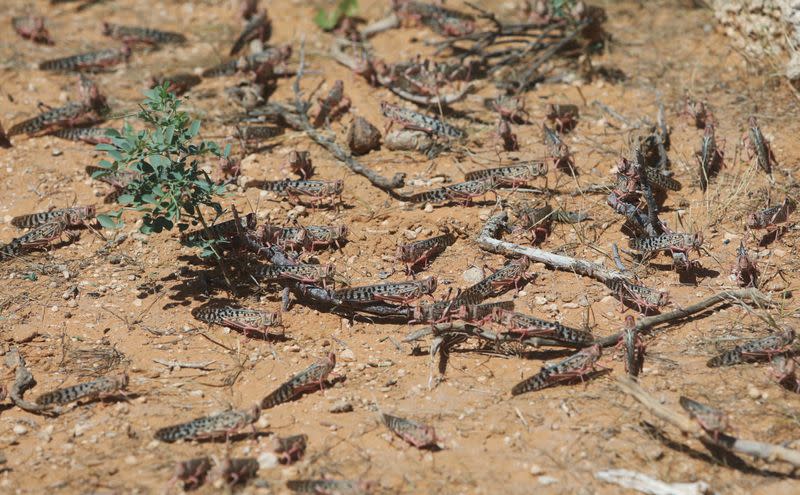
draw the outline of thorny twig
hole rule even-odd
[[[695,304],[667,313],[652,316],[639,319],[634,329],[639,332],[643,332],[651,329],[656,326],[682,319],[705,310],[718,304],[742,301],[748,301],[758,305],[767,306],[772,304],[768,297],[755,288],[723,291]],[[611,346],[616,344],[622,335],[622,331],[598,340],[597,342],[604,346]]]
[[[683,433],[699,440],[705,445],[725,448],[730,451],[749,455],[769,462],[778,461],[786,462],[795,467],[800,467],[800,451],[790,449],[777,445],[749,440],[744,440],[724,434],[720,434],[717,439],[710,435],[696,422],[687,416],[676,412],[661,403],[647,392],[634,380],[626,376],[621,376],[617,382],[617,386],[621,391],[630,395],[640,403],[653,414],[662,420],[675,426]]]

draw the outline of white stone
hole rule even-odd
[[[544,473],[544,471],[542,467],[536,464],[532,464],[530,468],[530,473],[535,476],[536,476],[540,475]]]
[[[471,267],[464,271],[462,275],[463,280],[471,284],[474,284],[478,282],[483,279],[483,272],[480,268],[476,267]]]
[[[258,456],[257,460],[259,464],[260,469],[270,469],[276,467],[279,463],[278,457],[274,453],[270,452],[263,452]]]
[[[558,479],[554,477],[550,476],[539,476],[537,480],[540,485],[544,485],[545,486],[553,484],[558,483]]]

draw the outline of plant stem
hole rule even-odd
[[[216,249],[213,243],[210,246],[215,255],[227,285],[231,292],[235,291],[234,290],[227,269],[222,257]],[[199,220],[206,232],[210,232],[210,229],[204,218],[204,217],[199,207],[195,207],[196,214],[196,218]]]

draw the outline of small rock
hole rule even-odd
[[[332,405],[328,412],[335,413],[344,413],[353,411],[353,407],[351,403],[343,399],[339,401]]]
[[[655,447],[645,449],[644,455],[648,460],[653,461],[657,461],[661,459],[664,455],[664,451],[660,447],[654,446]]]
[[[413,240],[417,238],[418,234],[414,230],[407,230],[409,229],[403,231],[403,235],[409,240]]]
[[[530,468],[530,473],[535,476],[536,476],[540,475],[544,473],[544,471],[542,467],[536,464],[532,464]]]
[[[356,360],[355,356],[352,350],[350,349],[346,349],[341,352],[340,352],[338,357],[341,361],[348,362],[352,362]]]
[[[74,437],[79,437],[83,435],[87,431],[91,428],[92,424],[89,422],[80,422],[75,424],[72,432]]]
[[[434,211],[434,208],[432,204],[427,202],[423,210],[423,211],[427,213],[430,213]]]
[[[54,431],[55,426],[51,424],[45,427],[40,431],[38,432],[37,436],[40,440],[44,442],[48,442],[52,439],[52,435]]]
[[[777,292],[782,291],[786,289],[786,284],[782,279],[778,278],[770,282],[767,287],[767,290],[773,292]]]
[[[126,464],[130,465],[134,465],[138,463],[138,459],[135,456],[131,455],[127,455],[124,460]]]
[[[471,284],[475,284],[483,279],[483,272],[480,268],[476,267],[471,267],[463,272],[462,277],[465,281]]]
[[[553,484],[558,483],[558,479],[554,477],[550,476],[541,476],[537,478],[538,483],[545,486]]]
[[[356,117],[350,126],[346,137],[347,143],[352,153],[356,155],[362,155],[380,147],[381,132],[367,120],[361,117]]]
[[[425,152],[433,146],[433,140],[426,132],[403,129],[389,132],[384,139],[384,143],[389,150],[396,151],[416,151]]]
[[[15,434],[19,435],[23,435],[27,433],[29,429],[25,426],[21,424],[16,424],[12,429]]]
[[[534,300],[535,304],[542,306],[548,303],[547,299],[544,296],[538,295],[534,297]]]
[[[279,463],[278,457],[274,453],[270,452],[262,452],[257,459],[260,469],[270,469],[276,467]]]
[[[618,302],[618,299],[613,296],[609,295],[603,297],[600,301],[601,304],[609,304],[613,303]]]
[[[762,394],[762,393],[759,389],[752,385],[749,385],[747,391],[748,395],[750,398],[755,400],[760,398]]]
[[[63,151],[59,150],[61,149],[53,148],[51,152],[51,155],[54,156],[59,156],[63,154]]]

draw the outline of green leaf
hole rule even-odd
[[[358,10],[358,0],[341,0],[338,8],[344,16],[348,16],[348,17],[356,15]]]
[[[316,13],[314,19],[315,24],[319,27],[325,31],[331,31],[336,25],[339,19],[333,14],[329,15],[325,10],[319,9]]]
[[[100,224],[103,228],[111,230],[115,230],[121,228],[125,224],[121,221],[115,221],[110,214],[101,214],[96,216],[96,218]]]
[[[125,205],[129,205],[134,203],[134,196],[130,194],[122,194],[117,198],[117,202],[120,204]]]
[[[314,22],[321,28],[326,31],[334,29],[341,19],[346,16],[352,16],[356,14],[358,9],[358,4],[357,0],[340,0],[334,10],[330,13],[325,12],[322,8],[318,10],[314,18]]]
[[[115,151],[118,149],[116,147],[110,144],[105,143],[101,143],[96,145],[95,149],[98,151],[104,151],[108,152]]]
[[[197,120],[194,120],[191,124],[188,130],[188,134],[189,138],[194,138],[199,132],[199,130],[201,125],[201,121]]]

